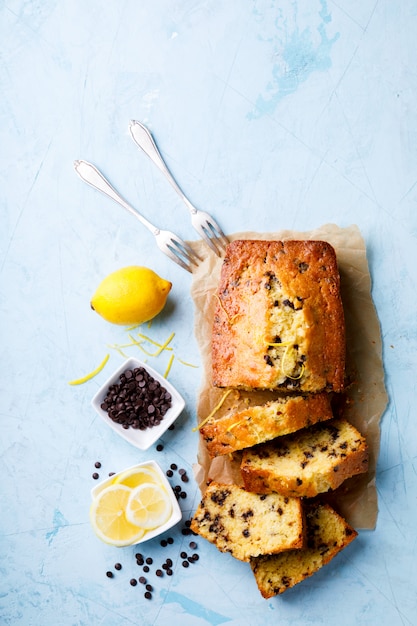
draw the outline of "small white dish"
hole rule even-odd
[[[136,447],[142,450],[146,450],[154,444],[174,422],[183,410],[185,405],[185,401],[175,388],[162,376],[147,364],[146,364],[133,357],[128,359],[112,374],[95,395],[92,400],[92,405],[100,417],[118,434],[127,441]],[[111,385],[119,383],[120,375],[129,369],[142,368],[143,368],[171,394],[171,406],[167,411],[159,424],[142,430],[130,427],[126,429],[120,424],[113,421],[101,406]]]
[[[126,472],[142,468],[149,468],[156,474],[157,480],[165,489],[169,495],[172,507],[172,512],[170,518],[162,525],[154,529],[147,531],[141,539],[130,545],[136,545],[149,540],[165,532],[182,520],[182,513],[174,492],[169,482],[161,468],[156,461],[150,460],[127,468],[113,475],[95,486],[91,490],[91,496],[94,500],[101,491],[112,484],[118,477]]]

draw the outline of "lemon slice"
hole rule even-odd
[[[132,492],[130,488],[124,485],[110,485],[98,494],[97,498],[94,499],[90,509],[90,519],[93,529],[98,537],[105,542],[112,545],[120,547],[130,545],[138,540],[144,535],[145,531],[144,527],[139,527],[128,520],[125,513],[128,502]]]
[[[126,513],[126,517],[129,522],[148,530],[161,526],[169,519],[172,511],[172,504],[169,496],[161,485],[153,483],[144,483],[132,490],[127,504]]]
[[[152,469],[148,467],[141,467],[124,471],[115,477],[113,484],[120,484],[125,485],[131,488],[135,488],[144,483],[154,483],[159,482],[159,478],[156,472]]]

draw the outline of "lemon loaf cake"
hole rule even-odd
[[[302,392],[342,391],[344,383],[345,361],[345,333],[344,316],[340,292],[340,281],[335,252],[331,245],[322,241],[282,241],[236,240],[227,246],[218,288],[212,335],[212,369],[214,386],[247,389],[265,389],[294,390]]]
[[[229,553],[238,560],[247,561],[252,557],[267,553],[271,554],[290,549],[300,549],[304,544],[304,514],[300,498],[285,497],[275,494],[259,495],[245,491],[242,487],[231,484],[221,484],[214,481],[209,484],[191,521],[191,530],[215,545],[220,551]]]
[[[337,554],[354,540],[358,533],[339,515],[328,504],[306,505],[306,546],[300,550],[292,550],[274,555],[261,556],[251,559],[251,566],[258,587],[263,597],[268,598],[282,593],[312,575],[334,558]]]
[[[286,396],[259,406],[253,406],[238,412],[227,414],[220,418],[210,420],[201,427],[200,431],[205,442],[209,455],[213,457],[226,454],[252,446],[298,430],[324,420],[330,420],[333,416],[328,393],[322,393],[303,396]]]
[[[240,469],[245,488],[256,493],[265,493],[276,492],[287,496],[310,497],[335,489],[347,478],[366,472],[368,468],[368,447],[365,439],[346,419],[335,419],[284,437],[280,437],[268,443],[249,448],[243,452]]]

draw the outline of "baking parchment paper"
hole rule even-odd
[[[367,262],[365,241],[356,225],[343,228],[333,224],[328,224],[307,232],[298,232],[287,230],[269,233],[243,232],[228,235],[230,240],[243,239],[282,240],[294,239],[327,241],[335,248],[341,279],[341,290],[345,315],[347,346],[347,374],[350,384],[344,396],[343,414],[367,439],[370,452],[369,470],[366,474],[348,479],[336,490],[323,496],[355,529],[375,529],[378,509],[375,475],[380,442],[380,421],[388,401],[384,380],[380,326],[371,294],[371,279]],[[203,369],[203,377],[197,405],[197,426],[206,418],[224,395],[224,390],[213,388],[211,381],[211,336],[217,288],[223,259],[212,253],[207,253],[207,245],[202,242],[192,242],[192,247],[203,260],[193,274],[191,293],[195,308],[195,334],[201,354]],[[208,479],[214,479],[220,482],[242,484],[239,469],[239,453],[210,459],[202,438],[196,431],[196,462],[193,469],[198,484],[203,493]],[[216,417],[243,407],[246,395],[232,392],[217,413]],[[249,400],[260,404],[269,399],[272,394],[258,392]]]

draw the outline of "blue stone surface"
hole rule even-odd
[[[382,624],[409,626],[417,623],[416,521],[417,517],[417,402],[416,398],[417,310],[417,88],[416,59],[417,9],[414,1],[362,0],[262,0],[215,2],[204,0],[88,0],[4,0],[0,4],[0,260],[1,404],[0,623],[12,626],[135,626],[266,626]],[[151,234],[127,212],[80,181],[73,170],[74,159],[84,159],[97,165],[120,193],[150,221],[191,240],[196,237],[184,204],[130,137],[128,127],[131,118],[147,123],[178,183],[193,203],[212,214],[227,233],[247,231],[310,230],[323,224],[358,225],[366,243],[374,300],[381,326],[388,405],[381,423],[381,445],[376,476],[379,510],[376,530],[360,532],[358,539],[319,573],[277,598],[262,600],[249,567],[198,538],[195,551],[179,526],[169,534],[175,542],[163,548],[157,540],[141,545],[139,551],[154,560],[148,575],[137,565],[134,547],[119,549],[97,540],[88,521],[94,471],[102,477],[153,457],[165,470],[174,462],[191,477],[185,486],[175,472],[172,484],[184,485],[187,497],[180,501],[186,521],[201,497],[192,472],[197,450],[196,405],[203,371],[194,332],[194,310],[190,293],[191,277],[159,251]],[[142,332],[161,344],[175,331],[171,352],[148,358],[151,366],[164,374],[171,354],[176,355],[168,377],[187,401],[174,430],[162,437],[163,450],[141,452],[116,435],[93,411],[90,399],[125,356],[145,357],[138,347],[119,348],[129,341],[127,328],[109,325],[89,308],[90,298],[101,279],[113,270],[130,264],[147,265],[174,284],[166,310]],[[105,370],[81,386],[67,383],[93,370],[110,353]],[[145,575],[154,588],[152,601],[144,599],[144,585],[130,586],[130,578]],[[154,572],[168,557],[174,561],[174,576],[156,577]],[[183,568],[180,552],[199,553],[199,561]]]

